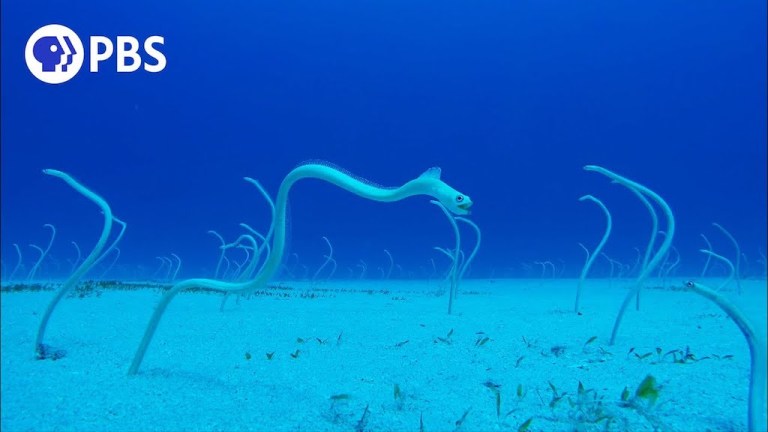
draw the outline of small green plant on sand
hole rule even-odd
[[[515,368],[518,368],[520,365],[522,361],[525,357],[526,356],[519,356],[515,363]]]
[[[482,335],[479,335],[475,342],[475,346],[479,347],[485,345],[488,341],[492,340],[487,336],[483,335],[485,334],[480,334]]]
[[[466,420],[466,419],[468,415],[471,410],[471,407],[466,409],[461,417],[455,422],[455,427],[456,425],[455,431],[459,431]]]
[[[397,410],[402,410],[404,404],[405,398],[401,390],[400,386],[396,383],[394,386],[393,395],[395,403]]]
[[[524,388],[521,382],[520,384],[518,384],[516,391],[516,393],[518,400],[522,400],[526,396],[527,392]]]
[[[454,330],[452,328],[447,334],[445,337],[436,337],[433,342],[436,344],[438,343],[442,343],[447,345],[451,345],[452,344],[452,340],[451,338],[453,334]]]
[[[603,396],[598,394],[594,389],[586,389],[580,380],[579,380],[575,397],[569,397],[568,400],[571,410],[569,414],[571,421],[577,424],[599,424],[602,422],[610,423],[614,417],[607,413]]]
[[[358,422],[356,423],[355,428],[355,432],[364,432],[368,423],[368,422],[370,415],[369,405],[366,405],[362,415]]]
[[[670,430],[672,429],[657,413],[656,407],[662,388],[658,383],[655,377],[649,374],[640,382],[632,396],[628,387],[625,387],[621,394],[621,398],[620,407],[633,409],[640,415],[646,419],[654,428],[654,430]]]
[[[533,417],[532,417],[530,418],[529,418],[518,427],[517,431],[520,432],[527,432],[531,425],[533,420]]]
[[[604,430],[608,431],[616,416],[611,408],[611,404],[604,401],[604,396],[599,394],[594,389],[586,388],[580,380],[575,393],[560,392],[554,384],[548,383],[553,396],[549,402],[550,414],[542,415],[540,419],[558,423],[567,423],[571,426],[567,430],[581,431]],[[562,402],[567,400],[567,404]]]
[[[567,392],[565,393],[559,394],[559,393],[555,385],[550,382],[548,382],[549,386],[552,391],[552,398],[548,404],[549,408],[554,410],[567,394]]]
[[[537,342],[536,340],[532,340],[528,339],[524,336],[521,337],[521,338],[526,347],[526,348],[533,349],[537,348],[538,347]]]
[[[661,388],[657,383],[655,378],[649,374],[644,378],[635,391],[635,401],[645,401],[649,407],[655,405],[658,399]]]
[[[501,404],[501,400],[500,385],[494,383],[489,380],[484,383],[484,386],[491,390],[494,395],[495,399],[495,405],[497,418],[500,418]]]
[[[582,348],[582,351],[586,353],[591,345],[597,340],[597,336],[592,336],[585,342]]]
[[[337,393],[339,394],[334,394],[329,397],[330,405],[327,411],[322,414],[324,418],[333,424],[338,425],[343,424],[351,426],[355,420],[355,412],[351,410],[349,402],[350,402],[352,398],[350,394],[346,393]]]
[[[658,410],[660,394],[662,388],[652,375],[647,375],[633,391],[630,387],[624,387],[618,400],[599,394],[595,389],[589,388],[579,381],[575,392],[571,393],[559,391],[550,381],[549,385],[552,395],[549,405],[550,411],[537,416],[537,420],[569,425],[567,430],[576,431],[621,431],[627,420],[636,415],[628,413],[625,409],[630,409],[646,420],[653,430],[676,430],[666,423]],[[542,406],[546,405],[546,401],[539,396]],[[550,426],[550,430],[562,430],[559,428]]]

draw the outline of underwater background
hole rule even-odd
[[[2,1],[0,19],[0,201],[0,430],[9,431],[515,432],[766,432],[766,285],[768,117],[766,1],[407,1],[87,2]],[[36,30],[52,22],[70,27],[88,47],[89,37],[164,37],[160,50],[168,62],[161,72],[119,72],[115,54],[90,73],[89,56],[73,79],[55,86],[39,81],[27,66]],[[243,222],[266,235],[274,218],[263,195],[274,197],[287,174],[308,160],[339,167],[373,184],[414,187],[441,201],[445,215],[425,194],[391,203],[373,202],[316,178],[295,183],[288,202],[287,249],[282,253],[282,219],[278,210],[270,250],[260,255],[219,248],[244,233]],[[62,170],[105,199],[114,214],[111,236],[99,208],[48,169]],[[677,221],[674,237],[668,215],[660,211],[656,239],[642,193],[661,211],[667,201]],[[584,195],[601,200],[612,215],[612,230],[601,253],[598,245],[608,225],[600,205]],[[651,189],[643,191],[608,172],[585,165],[598,165]],[[339,172],[318,164],[309,167],[327,176]],[[459,249],[452,225],[458,221],[462,236]],[[243,177],[259,180],[263,194]],[[117,218],[128,223],[123,239]]]
[[[604,252],[629,265],[647,242],[650,218],[640,203],[625,190],[581,169],[586,164],[598,164],[652,188],[668,201],[678,220],[675,244],[682,257],[677,274],[699,274],[704,262],[702,232],[720,252],[732,246],[710,223],[719,222],[736,237],[745,255],[744,275],[763,275],[766,235],[766,3],[762,1],[721,2],[405,1],[279,1],[190,3],[134,1],[124,3],[11,1],[2,3],[2,257],[7,269],[17,261],[12,243],[18,243],[29,264],[37,254],[27,243],[46,244],[50,233],[41,226],[54,223],[59,233],[41,277],[63,278],[75,253],[70,241],[93,245],[102,219],[91,204],[40,171],[45,168],[64,170],[104,197],[128,225],[119,260],[106,278],[148,278],[158,267],[155,257],[177,253],[184,262],[178,277],[211,276],[218,256],[218,241],[206,232],[215,229],[228,239],[238,234],[240,221],[266,231],[270,212],[258,192],[241,177],[254,177],[274,196],[283,177],[302,161],[323,159],[378,184],[397,187],[433,166],[441,166],[444,180],[474,200],[472,218],[483,230],[483,244],[467,278],[538,276],[534,261],[552,260],[563,277],[576,277],[584,260],[579,242],[593,247],[605,227],[598,208],[577,200],[587,193],[602,199],[614,215],[614,232]],[[447,267],[447,260],[431,248],[453,244],[449,225],[424,197],[386,205],[361,199],[322,181],[303,181],[291,192],[289,247],[310,274],[323,262],[327,248],[322,235],[333,243],[341,277],[359,273],[358,260],[366,260],[372,278],[388,263],[385,248],[404,269],[396,277],[423,278],[431,272],[430,258]],[[94,74],[84,69],[71,81],[55,86],[37,81],[26,68],[22,50],[31,32],[48,23],[63,23],[82,36],[163,36],[167,67],[161,72],[116,73],[114,55]],[[609,275],[609,261],[597,260],[593,276]]]

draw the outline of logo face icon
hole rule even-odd
[[[25,50],[25,58],[28,69],[38,79],[49,84],[60,84],[73,78],[81,68],[84,61],[84,48],[82,42],[75,32],[63,25],[51,24],[40,28],[33,33],[27,42]]]

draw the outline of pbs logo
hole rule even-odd
[[[41,81],[51,84],[59,84],[70,80],[78,73],[84,61],[84,49],[81,39],[70,29],[62,25],[53,24],[42,27],[33,33],[26,44],[25,55],[27,66],[33,75]]]
[[[27,42],[25,50],[25,58],[28,69],[38,79],[49,84],[58,84],[68,81],[74,77],[82,67],[85,57],[85,49],[81,40],[74,31],[63,25],[51,24],[40,28],[32,34]],[[148,62],[144,62],[139,51],[141,44],[134,36],[116,36],[116,45],[110,38],[103,36],[91,36],[89,46],[90,72],[94,73],[99,72],[99,64],[115,55],[117,72],[122,73],[134,72],[143,67],[145,71],[153,73],[162,71],[167,63],[166,57],[157,47],[163,45],[165,39],[161,36],[150,36],[143,42],[143,53],[152,59]]]

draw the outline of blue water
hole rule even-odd
[[[184,261],[179,277],[211,276],[218,256],[218,242],[206,232],[214,228],[230,241],[240,234],[240,221],[266,232],[270,215],[264,200],[242,177],[257,178],[273,196],[285,174],[305,160],[325,159],[377,184],[397,187],[433,166],[441,167],[445,181],[474,200],[472,218],[483,231],[483,244],[468,277],[537,275],[536,261],[552,260],[561,276],[576,276],[584,260],[579,242],[594,248],[606,224],[596,205],[577,201],[585,193],[601,198],[614,216],[614,231],[604,252],[629,266],[648,241],[650,217],[632,193],[581,167],[598,164],[650,187],[668,201],[679,223],[674,243],[682,258],[676,274],[699,274],[704,262],[702,233],[710,239],[715,250],[734,258],[732,244],[710,224],[718,221],[734,235],[745,255],[744,276],[760,276],[766,265],[758,262],[766,247],[766,2],[597,2],[272,1],[193,4],[140,1],[122,3],[33,1],[2,3],[2,256],[6,272],[17,263],[13,243],[19,244],[28,266],[38,255],[28,244],[46,245],[49,234],[42,224],[55,224],[59,234],[39,275],[52,278],[65,277],[77,241],[86,251],[96,240],[101,221],[97,208],[56,179],[40,173],[45,168],[64,170],[107,199],[116,215],[128,223],[119,260],[106,278],[148,278],[160,264],[154,257],[176,253]],[[385,248],[404,269],[396,277],[426,277],[432,260],[448,265],[433,246],[450,247],[454,239],[444,216],[422,196],[394,204],[372,203],[319,181],[306,180],[291,191],[289,247],[309,275],[323,262],[326,236],[333,244],[342,277],[362,258],[375,278],[388,263]],[[73,80],[59,85],[42,84],[26,68],[23,52],[27,37],[49,22],[67,25],[82,37],[131,35],[141,40],[153,35],[163,35],[167,67],[161,72],[117,73],[114,55],[93,74],[85,66]],[[597,261],[594,275],[609,275],[608,260]],[[711,271],[725,275],[724,266]]]
[[[436,0],[339,1],[281,0],[185,2],[2,1],[0,17],[0,241],[2,296],[2,429],[43,431],[140,430],[391,431],[582,430],[681,431],[765,429],[765,320],[768,158],[766,1],[666,1]],[[479,253],[469,264],[476,235],[460,223],[465,281],[449,284],[454,233],[443,212],[422,195],[391,203],[373,202],[318,179],[301,180],[289,193],[286,251],[266,273],[278,286],[261,284],[222,307],[219,293],[183,293],[162,314],[173,283],[197,277],[236,281],[250,254],[229,249],[224,270],[214,230],[230,243],[244,233],[241,222],[266,235],[271,223],[269,205],[245,176],[257,179],[273,199],[287,174],[308,161],[337,166],[368,183],[397,188],[440,166],[442,181],[457,191],[442,198],[456,212],[454,196],[473,203],[469,217],[483,233]],[[103,219],[98,207],[44,169],[62,170],[102,197],[128,226],[121,242],[57,304],[55,291],[77,265],[76,244],[86,256],[101,234]],[[675,235],[657,202],[661,233],[650,250],[658,256],[646,284],[634,284],[651,232],[651,216],[634,193],[583,166],[596,164],[649,188],[669,204],[676,220]],[[126,35],[140,43],[162,36],[163,71],[117,72],[122,62],[116,53],[100,63],[89,42],[108,41],[120,51]],[[583,195],[599,198],[612,215],[613,230],[589,274],[580,306],[571,307],[586,248],[593,252],[607,225],[602,209]],[[85,61],[72,79],[60,84],[43,83],[43,58]],[[40,27],[54,23],[68,26],[85,45],[81,53],[70,36],[30,39]],[[686,291],[705,290],[704,282],[735,305],[723,309]],[[630,306],[618,336],[609,333],[622,298]],[[646,379],[661,385],[660,402],[639,393]],[[637,311],[628,289],[646,287]],[[157,59],[144,47],[138,51],[151,70]],[[57,235],[43,259],[35,248],[47,248],[54,225]],[[699,249],[710,249],[724,258],[710,261]],[[46,305],[58,307],[46,327]],[[726,258],[739,267],[732,282]]]

